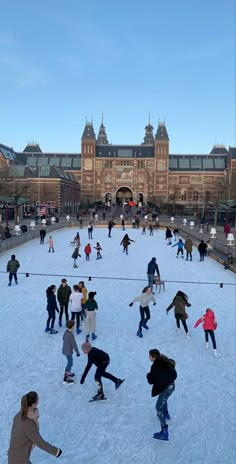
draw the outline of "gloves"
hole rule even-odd
[[[79,353],[75,356],[79,357],[80,355],[80,353]]]
[[[132,301],[129,305],[131,308],[133,306],[133,302]]]
[[[56,459],[57,458],[62,454],[62,450],[60,449],[58,449],[58,451],[56,455]]]
[[[84,379],[81,379],[80,382],[81,385],[84,384]]]
[[[155,306],[156,304],[156,302],[152,304]]]

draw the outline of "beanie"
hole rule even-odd
[[[11,257],[11,259],[15,260],[13,259],[15,259],[15,255],[13,254]]]
[[[84,353],[88,353],[91,349],[92,347],[90,343],[88,342],[84,342],[81,346],[81,348]]]

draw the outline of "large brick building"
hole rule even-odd
[[[81,140],[81,151],[77,153],[44,153],[37,143],[29,143],[21,154],[0,144],[0,165],[4,156],[8,163],[28,167],[24,174],[31,180],[33,186],[29,193],[31,202],[40,197],[40,201],[48,202],[53,201],[60,211],[76,211],[79,203],[88,204],[98,201],[112,202],[132,200],[136,202],[173,203],[187,206],[224,199],[236,199],[236,148],[215,144],[210,153],[200,154],[175,154],[170,151],[168,131],[164,122],[159,122],[155,135],[153,127],[149,121],[146,127],[143,142],[136,145],[114,145],[109,143],[104,125],[102,121],[96,138],[92,122],[86,122]]]

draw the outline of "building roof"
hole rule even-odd
[[[23,152],[38,153],[42,153],[42,151],[38,143],[34,142],[29,142],[23,151]]]
[[[14,148],[10,148],[2,144],[0,144],[0,152],[3,157],[10,163],[13,162],[17,162],[17,158],[15,153],[13,149]]]
[[[91,139],[95,140],[96,138],[93,126],[93,123],[91,122],[86,122],[86,124],[83,132],[82,139],[82,140],[85,139]]]
[[[220,155],[219,156],[205,155],[177,155],[169,154],[169,171],[198,171],[202,172],[209,171],[224,171],[227,167],[228,159],[228,155],[224,156]]]
[[[81,170],[81,154],[79,153],[67,154],[69,153],[47,153],[39,152],[41,153],[27,152],[23,152],[21,153],[17,153],[17,159],[20,164],[28,165],[30,167],[35,167],[39,165],[45,164],[54,165],[61,168],[65,169],[76,170]]]
[[[155,135],[155,140],[168,140],[169,142],[169,139],[167,131],[165,124],[165,122],[159,122],[158,125],[157,131]]]
[[[148,145],[100,145],[96,147],[96,157],[103,157],[107,158],[111,157],[116,158],[154,158],[154,146]]]
[[[210,153],[210,154],[214,154],[219,155],[224,154],[222,155],[228,154],[228,152],[224,145],[222,144],[217,144],[219,145],[214,145]]]

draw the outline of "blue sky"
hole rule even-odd
[[[28,141],[37,141],[44,152],[80,152],[80,141],[86,119],[93,120],[96,135],[100,126],[102,111],[109,142],[116,144],[138,144],[142,142],[149,112],[155,132],[159,121],[165,120],[170,140],[170,153],[208,153],[215,143],[235,146],[235,0],[89,0],[0,0],[1,21],[0,34],[0,98],[1,104],[0,127],[0,142],[22,151]]]

